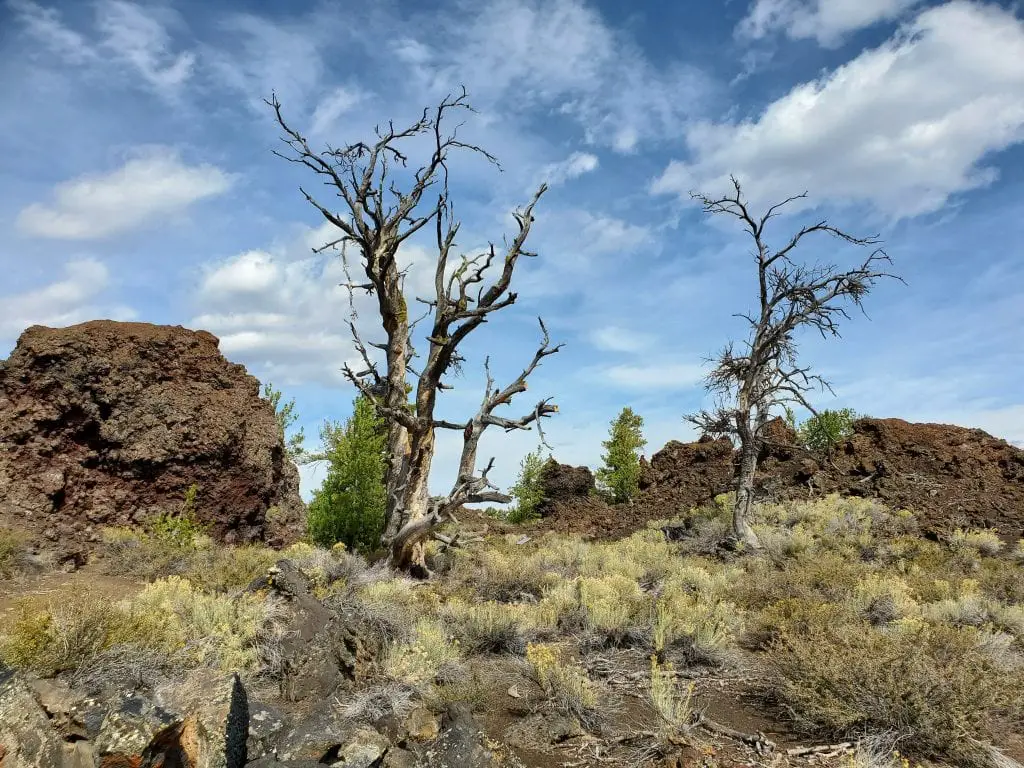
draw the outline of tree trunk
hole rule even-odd
[[[400,459],[405,470],[395,481],[393,492],[389,488],[389,497],[393,495],[397,507],[393,520],[389,520],[390,527],[395,530],[386,532],[385,544],[391,549],[390,557],[392,566],[404,570],[419,569],[426,574],[425,549],[424,540],[437,523],[432,517],[428,483],[434,449],[435,435],[433,427],[428,427],[424,432],[411,436],[407,443],[408,453]]]
[[[740,469],[736,487],[736,498],[733,513],[733,533],[736,538],[745,548],[755,550],[760,549],[760,543],[750,523],[750,513],[753,500],[755,476],[757,467],[758,447],[753,435],[746,431],[741,437],[741,458]]]

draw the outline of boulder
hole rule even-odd
[[[0,666],[0,765],[4,768],[52,768],[63,764],[63,751],[60,738],[50,725],[46,712],[33,696],[31,690],[14,670]]]
[[[110,704],[94,744],[102,768],[133,768],[137,766],[150,765],[159,760],[175,764],[188,765],[186,747],[182,742],[184,721],[180,716],[157,705],[145,697],[135,694],[121,697]]]
[[[257,578],[246,590],[254,592],[270,591],[290,609],[289,627],[280,645],[282,675],[280,684],[282,699],[292,702],[323,698],[363,677],[369,669],[380,650],[372,639],[372,633],[365,632],[355,617],[326,608],[312,593],[310,580],[290,560],[280,560],[267,575]]]
[[[199,520],[209,525],[211,534],[225,541],[286,543],[300,534],[303,512],[297,468],[287,457],[272,404],[260,397],[260,383],[240,365],[228,362],[219,351],[217,338],[206,332],[142,323],[94,321],[65,328],[30,327],[21,335],[11,356],[0,364],[0,522],[20,527],[58,546],[96,540],[99,526],[139,524],[159,513],[179,513],[189,488],[196,485],[195,509]]]

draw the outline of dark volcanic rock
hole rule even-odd
[[[89,540],[99,525],[132,525],[160,512],[178,512],[189,487],[197,484],[197,517],[211,525],[211,533],[227,541],[265,540],[280,544],[296,536],[302,515],[297,468],[287,458],[271,404],[259,397],[259,382],[240,365],[228,362],[219,351],[217,338],[207,332],[141,323],[94,321],[58,330],[35,325],[23,333],[11,357],[0,363],[0,519],[67,546]]]
[[[556,505],[588,498],[595,489],[595,479],[590,470],[584,466],[574,467],[556,462],[554,459],[549,459],[541,469],[540,482],[543,489],[543,499],[537,510],[543,517]]]
[[[280,645],[281,661],[281,696],[286,701],[319,700],[365,677],[375,657],[383,650],[377,646],[374,635],[353,616],[332,610],[320,602],[311,592],[309,579],[289,560],[280,560],[267,575],[254,580],[246,589],[251,592],[269,591],[282,600],[290,613],[287,633]]]
[[[898,419],[863,418],[854,423],[852,436],[837,446],[831,456],[821,456],[795,445],[795,434],[781,418],[768,423],[766,443],[760,454],[755,490],[760,501],[804,499],[831,493],[874,498],[893,508],[913,510],[921,532],[941,534],[955,527],[995,527],[1007,542],[1024,537],[1024,450],[977,429],[948,425],[911,423]],[[599,538],[616,538],[645,527],[649,521],[675,518],[731,489],[738,458],[729,440],[704,438],[691,444],[671,441],[641,465],[640,492],[633,505],[609,507],[594,501],[569,500],[552,504],[543,523],[546,529]]]

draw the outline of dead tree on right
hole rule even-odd
[[[706,389],[715,396],[716,406],[685,417],[711,437],[727,436],[739,442],[740,462],[736,479],[732,526],[734,538],[746,549],[755,550],[761,547],[750,520],[758,458],[764,443],[764,429],[774,411],[786,406],[799,405],[816,414],[807,397],[815,387],[832,391],[828,382],[798,361],[796,333],[805,328],[816,330],[824,337],[839,337],[838,320],[849,319],[848,306],[863,308],[862,301],[880,278],[902,279],[884,270],[891,262],[876,236],[855,237],[823,221],[801,228],[781,248],[773,249],[766,240],[765,227],[787,205],[808,195],[804,192],[772,206],[760,217],[751,212],[739,182],[732,176],[733,194],[715,198],[692,192],[691,197],[702,204],[705,213],[735,217],[754,243],[758,280],[758,310],[737,315],[749,323],[749,336],[740,346],[730,341],[712,361],[715,366],[705,379]],[[873,249],[857,268],[842,272],[833,265],[805,266],[794,261],[793,253],[805,237],[824,233],[851,245]]]

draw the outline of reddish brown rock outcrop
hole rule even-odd
[[[557,505],[589,499],[595,489],[595,477],[586,466],[575,467],[557,462],[550,458],[542,467],[539,480],[543,490],[543,499],[537,510],[542,517],[547,515],[549,511]]]
[[[0,522],[24,528],[69,548],[95,537],[99,526],[140,524],[155,513],[180,511],[186,491],[197,484],[196,510],[199,518],[210,525],[212,534],[229,542],[265,540],[280,544],[296,535],[303,511],[296,466],[287,459],[271,404],[259,397],[259,382],[240,365],[227,362],[218,349],[218,339],[205,331],[140,323],[95,321],[60,329],[33,326],[22,334],[12,355],[0,364]]]
[[[863,419],[856,421],[851,437],[838,446],[831,457],[818,456],[795,445],[795,435],[780,418],[769,424],[767,445],[762,451],[757,478],[758,497],[769,500],[800,499],[832,493],[877,498],[893,508],[912,509],[923,532],[940,534],[956,527],[995,527],[1008,542],[1024,536],[1024,450],[977,429],[948,425],[911,423],[898,419]],[[737,458],[729,441],[704,438],[694,443],[669,442],[648,461],[642,461],[641,492],[631,506],[606,507],[595,502],[553,505],[544,526],[563,532],[604,537],[622,536],[644,527],[647,521],[674,517],[731,489]]]

